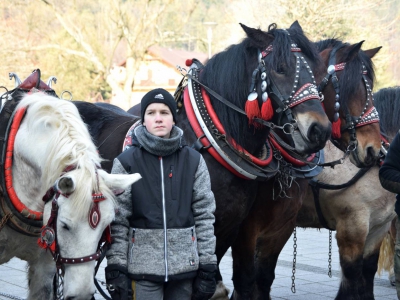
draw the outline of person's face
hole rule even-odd
[[[163,138],[170,138],[170,133],[174,124],[172,112],[170,110],[168,106],[163,103],[153,103],[148,105],[145,111],[143,124],[150,133],[156,136]]]

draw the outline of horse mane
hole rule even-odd
[[[267,41],[264,49],[257,48],[249,37],[245,37],[240,44],[231,45],[223,51],[216,54],[210,59],[200,73],[200,81],[207,86],[235,105],[243,109],[248,96],[250,87],[252,74],[258,63],[258,51],[263,51],[268,45]],[[275,37],[270,44],[273,48],[271,59],[267,60],[266,68],[276,70],[279,64],[283,63],[289,66],[293,65],[291,48],[292,40],[301,48],[303,53],[307,56],[314,62],[322,62],[318,52],[302,31],[293,28],[288,30],[282,29],[277,29],[275,24],[271,24],[267,33]],[[259,139],[264,139],[269,130],[265,128],[255,131],[253,126],[249,126],[249,122],[246,116],[236,112],[210,95],[211,100],[220,120],[224,127],[227,134],[235,139],[238,144],[243,145],[249,144],[250,141],[259,141]]]
[[[374,94],[374,104],[379,114],[380,118],[380,126],[381,134],[386,138],[391,141],[399,130],[400,128],[400,120],[398,116],[398,112],[400,111],[400,86],[395,86],[381,89]]]
[[[92,203],[92,193],[97,193],[101,191],[108,199],[114,200],[114,195],[110,190],[97,175],[97,169],[102,161],[92,140],[88,130],[85,124],[82,120],[76,107],[69,101],[60,99],[41,93],[36,93],[25,96],[18,105],[16,109],[24,107],[28,107],[25,119],[29,128],[33,131],[48,130],[52,131],[48,139],[48,146],[43,150],[47,161],[41,166],[42,172],[41,183],[47,187],[51,187],[59,177],[63,175],[65,168],[73,165],[76,168],[68,173],[74,174],[76,181],[76,188],[69,198],[72,202],[72,207],[75,209],[77,217],[87,217],[87,213]]]
[[[366,55],[364,51],[360,50],[357,56],[350,61],[346,62],[346,66],[342,72],[343,72],[339,79],[340,95],[339,102],[343,108],[348,109],[348,103],[347,99],[352,99],[355,94],[360,90],[354,87],[360,87],[360,83],[364,82],[363,81],[361,71],[363,63],[367,72],[367,76],[371,79],[370,86],[371,90],[373,90],[375,80],[375,76],[374,67],[372,60]],[[343,46],[350,46],[350,43],[345,43],[335,38],[332,38],[320,41],[315,43],[317,49],[321,52],[326,49],[338,47]]]

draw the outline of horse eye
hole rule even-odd
[[[63,223],[62,224],[62,228],[69,231],[70,229],[70,228],[67,224]]]
[[[285,74],[285,69],[286,69],[284,64],[279,64],[277,68],[276,72],[280,74]]]

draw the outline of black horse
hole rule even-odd
[[[278,29],[274,23],[267,32],[242,26],[248,37],[241,42],[212,57],[204,67],[198,66],[201,71],[197,80],[194,75],[188,79],[194,84],[198,81],[214,92],[210,97],[211,104],[225,131],[220,137],[240,146],[243,160],[250,156],[256,159],[265,149],[266,141],[273,129],[285,129],[275,134],[277,140],[285,140],[287,146],[298,151],[299,157],[304,157],[323,148],[331,132],[331,125],[321,106],[315,84],[314,73],[320,80],[324,67],[316,49],[305,36],[299,24],[295,22],[288,30]],[[206,151],[202,152],[210,173],[212,189],[216,199],[215,226],[215,234],[217,238],[217,246],[216,253],[219,261],[236,238],[239,226],[248,213],[259,191],[260,184],[269,188],[271,195],[273,186],[270,179],[280,170],[277,170],[259,180],[247,180],[234,174],[223,166]],[[83,119],[87,124],[102,157],[108,160],[101,165],[109,172],[113,160],[122,150],[122,142],[128,130],[138,117],[124,115],[83,102],[75,102]],[[246,100],[251,99],[251,92],[256,94],[257,107],[270,99],[273,109],[272,120],[263,120],[256,116],[244,113]],[[195,145],[199,138],[194,132],[187,116],[186,102],[178,111],[177,125],[183,129],[185,139],[188,145]],[[216,98],[223,98],[238,109],[233,109]],[[136,106],[133,110],[138,115],[140,108]],[[270,97],[264,97],[266,92]]]
[[[371,58],[379,51],[380,47],[363,51],[361,47],[362,43],[350,44],[334,39],[330,39],[316,43],[329,74],[324,79],[318,82],[325,98],[324,103],[328,117],[334,122],[341,124],[339,131],[340,135],[335,137],[335,144],[344,151],[350,146],[354,147],[351,152],[352,162],[358,167],[370,166],[375,163],[380,149],[379,121],[374,114],[372,91],[374,80],[374,72]],[[287,193],[294,198],[272,201],[270,194],[270,188],[260,184],[258,195],[248,215],[242,223],[239,233],[240,238],[235,241],[232,246],[233,268],[233,280],[235,288],[232,299],[267,299],[274,279],[274,272],[279,254],[296,226],[296,216],[300,209],[305,196],[303,187],[308,183],[308,179],[297,179],[300,189],[294,185]],[[360,295],[359,290],[366,294],[371,292],[372,287],[365,288],[365,281],[356,270],[369,268],[359,264],[359,256],[353,255],[341,255],[341,264],[343,271],[342,285],[337,299],[354,299]],[[348,236],[337,239],[340,246],[352,248],[345,253],[356,253],[356,248],[353,243],[348,243]],[[304,222],[305,216],[303,212],[297,219],[297,224]],[[354,123],[353,132],[350,124],[346,124],[349,120]],[[372,265],[371,261],[363,263],[367,266]],[[331,77],[336,75],[337,81]],[[332,206],[339,205],[335,201]],[[347,205],[343,210],[348,209]]]

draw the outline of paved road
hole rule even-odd
[[[334,299],[340,282],[340,271],[337,247],[335,241],[333,242],[332,269],[332,279],[327,275],[328,271],[328,244],[329,236],[327,230],[303,229],[297,229],[297,260],[295,277],[296,293],[292,293],[291,288],[292,284],[293,246],[293,239],[291,238],[284,248],[279,258],[276,270],[276,278],[272,287],[271,295],[273,299],[302,300],[317,300]],[[4,293],[12,295],[16,297],[15,299],[25,299],[27,294],[26,263],[18,259],[14,259],[9,262],[0,266],[0,300],[8,300],[11,299],[2,295]],[[391,286],[387,278],[387,272],[380,277],[375,277],[375,299],[380,300],[393,300],[397,299],[395,288]],[[231,279],[232,271],[231,272],[232,260],[229,250],[222,261],[220,266],[224,281],[228,288],[232,291],[233,287]],[[98,279],[104,280],[104,268],[106,264],[104,261],[100,267]],[[95,299],[104,299],[101,295],[96,294]]]

